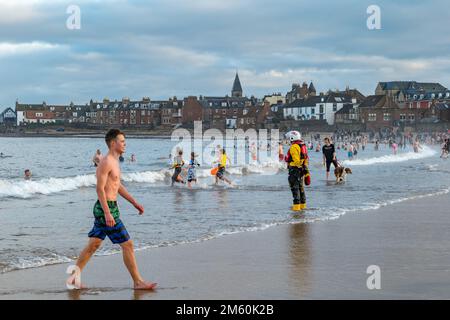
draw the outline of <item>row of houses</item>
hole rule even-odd
[[[162,128],[193,127],[194,121],[202,120],[205,128],[229,129],[268,128],[277,127],[284,120],[298,121],[298,127],[313,120],[329,125],[340,126],[359,124],[370,130],[414,125],[425,122],[450,121],[450,90],[437,83],[420,83],[412,81],[379,82],[375,90],[375,95],[365,96],[356,89],[335,90],[317,94],[313,83],[293,84],[291,90],[284,97],[280,92],[265,96],[261,99],[244,96],[238,74],[236,74],[230,96],[191,96],[181,99],[174,97],[167,100],[151,100],[148,96],[136,101],[128,98],[112,101],[106,98],[101,101],[91,101],[84,105],[50,105],[45,102],[38,104],[27,104],[16,102],[15,110],[9,108],[0,114],[0,122],[19,125],[56,123],[83,124],[100,127],[111,126],[153,128]]]
[[[337,124],[341,124],[362,123],[367,130],[377,130],[383,128],[403,127],[408,126],[414,127],[418,124],[444,122],[450,122],[450,90],[438,83],[420,83],[413,81],[394,81],[392,82],[381,82],[376,86],[375,95],[368,96],[357,106],[347,105],[336,113],[335,120]]]
[[[91,101],[84,105],[78,105],[71,103],[67,105],[54,105],[43,102],[39,104],[27,104],[16,101],[15,109],[16,125],[23,126],[34,124],[86,124],[99,127],[116,125],[123,127],[162,128],[193,127],[194,121],[203,121],[204,127],[219,128],[217,129],[238,128],[247,129],[252,127],[263,126],[270,123],[271,114],[269,102],[260,100],[252,96],[250,98],[243,96],[242,88],[237,72],[231,92],[231,96],[215,97],[191,96],[181,99],[174,97],[167,100],[161,100],[155,101],[146,96],[140,100],[131,100],[126,97],[119,101],[106,98],[101,101]]]

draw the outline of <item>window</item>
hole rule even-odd
[[[391,114],[389,113],[384,113],[383,116],[383,121],[390,121],[391,119]]]
[[[311,108],[311,114],[315,114],[315,108]]]
[[[321,104],[319,107],[319,113],[324,113],[324,106]]]
[[[141,116],[145,116],[145,112],[146,114],[145,110],[141,110]]]
[[[369,113],[368,116],[368,121],[376,121],[376,114],[372,113]]]
[[[410,114],[409,113],[408,118],[410,121],[414,121],[415,119],[415,115],[414,114]]]
[[[336,112],[337,110],[337,104],[334,103],[333,106],[333,112]]]
[[[405,121],[406,119],[406,114],[400,114],[400,121]]]

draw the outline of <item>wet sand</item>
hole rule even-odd
[[[93,258],[83,272],[82,279],[91,289],[70,291],[65,288],[66,270],[68,263],[0,274],[0,299],[450,299],[450,194],[407,201],[384,207],[380,209],[349,213],[339,219],[305,224],[281,225],[264,231],[235,234],[204,242],[153,249],[137,252],[137,258],[142,274],[149,280],[158,282],[160,288],[154,292],[131,291],[131,282],[120,255]],[[369,290],[365,284],[369,276],[366,272],[368,265],[379,265],[381,272],[381,290]],[[83,244],[75,244],[81,249]]]

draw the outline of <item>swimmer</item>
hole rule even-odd
[[[149,282],[144,280],[139,272],[135,257],[134,248],[133,243],[123,223],[120,218],[119,208],[117,202],[118,195],[122,196],[138,210],[139,215],[144,214],[144,207],[136,201],[121,183],[121,173],[119,163],[119,155],[125,152],[126,143],[124,134],[119,129],[110,129],[104,138],[109,150],[108,154],[102,159],[98,166],[96,175],[97,179],[97,193],[98,199],[95,204],[93,210],[93,214],[95,219],[93,229],[88,233],[89,242],[79,256],[76,262],[76,268],[81,272],[107,236],[113,244],[118,244],[122,247],[123,260],[132,278],[135,290],[154,290],[157,284]],[[74,286],[78,289],[85,287],[77,281],[77,274],[76,272],[67,279],[66,284]],[[99,274],[112,277],[101,272]]]
[[[32,174],[31,170],[27,169],[24,171],[24,179],[27,180],[31,180]]]
[[[103,157],[100,150],[98,148],[92,160],[94,164],[95,167],[97,167],[100,162],[101,161]]]
[[[178,156],[174,157],[172,167],[174,170],[174,172],[172,176],[172,185],[171,183],[172,187],[176,181],[177,182],[184,184],[185,183],[182,178],[180,174],[185,163],[184,162],[183,157],[182,159],[183,151],[181,150],[178,151]]]
[[[215,180],[215,184],[217,185],[219,181],[219,179],[224,181],[231,185],[232,185],[232,183],[229,179],[224,176],[227,163],[227,161],[230,162],[230,161],[226,153],[225,149],[221,149],[220,162],[219,160],[218,168],[219,168],[216,174]]]
[[[191,184],[192,182],[197,183],[196,170],[197,165],[199,167],[200,165],[196,159],[195,159],[197,155],[193,152],[191,152],[191,158],[188,165],[187,179],[188,183],[188,187],[191,188],[192,186]]]

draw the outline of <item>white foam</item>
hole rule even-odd
[[[428,197],[437,196],[446,194],[450,193],[450,188],[446,188],[448,189],[443,189],[438,191],[425,194],[416,195],[389,200],[383,202],[367,204],[366,205],[353,208],[337,208],[337,213],[329,215],[329,217],[325,217],[325,219],[334,219],[339,217],[345,214],[350,212],[354,212],[372,210],[377,210],[383,207],[411,200],[420,199]]]
[[[93,187],[96,183],[96,178],[94,174],[88,174],[62,178],[55,178],[53,177],[35,181],[31,180],[0,180],[0,198],[5,197],[28,198],[38,194],[47,195],[61,192],[74,190],[85,187]],[[164,180],[172,175],[172,170],[168,169],[163,169],[159,170],[127,173],[122,174],[122,181],[153,184]],[[242,175],[250,173],[255,174],[275,174],[284,165],[277,162],[266,162],[266,163],[243,166],[227,167],[228,172],[233,175]],[[196,172],[198,178],[212,177],[210,173],[210,168],[205,169],[197,169]],[[206,184],[199,184],[198,188],[203,189],[209,188]]]
[[[345,165],[349,165],[353,166],[358,165],[369,165],[376,164],[391,163],[402,162],[412,160],[421,159],[429,157],[436,155],[436,151],[428,147],[424,146],[420,152],[416,153],[414,152],[400,153],[396,155],[387,155],[378,157],[358,159],[350,160],[345,160],[341,162]]]
[[[34,268],[50,265],[70,262],[74,260],[63,255],[54,254],[50,255],[52,256],[46,257],[41,257],[23,258],[19,258],[18,261],[0,270],[0,273],[4,273],[15,270]]]
[[[84,187],[94,186],[96,182],[95,175],[80,175],[80,176],[61,178],[50,178],[37,181],[18,181],[0,180],[0,197],[9,197],[28,198],[36,194],[42,194],[46,195],[59,192],[73,190]]]
[[[126,173],[122,175],[122,180],[126,182],[150,183],[154,183],[159,181],[163,181],[165,179],[167,170],[163,170],[159,171],[150,171],[140,172],[130,173]]]

